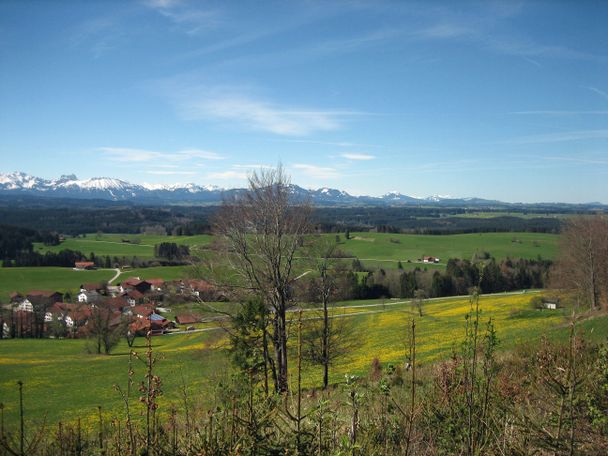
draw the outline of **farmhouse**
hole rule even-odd
[[[91,292],[95,291],[98,292],[102,290],[103,290],[103,286],[101,284],[97,283],[87,283],[80,285],[80,291],[83,292]]]
[[[96,269],[96,266],[94,262],[89,262],[83,261],[85,262],[75,262],[75,266],[74,269],[77,270],[89,270]]]
[[[200,318],[194,315],[178,315],[176,316],[176,320],[177,324],[188,325],[200,322]]]
[[[50,291],[32,290],[27,293],[28,298],[36,297],[40,298],[44,298],[50,302],[50,303],[63,301],[63,296],[61,292],[55,291]]]
[[[152,284],[146,280],[142,280],[138,277],[132,277],[134,278],[129,278],[122,282],[121,286],[124,291],[135,290],[142,294],[148,292],[152,288]]]
[[[83,303],[93,303],[97,301],[101,298],[101,295],[96,291],[81,291],[77,296],[78,302]]]
[[[164,280],[159,278],[154,278],[156,279],[146,279],[145,282],[149,283],[151,286],[151,291],[162,291],[162,288],[165,282]]]
[[[122,295],[127,301],[130,306],[136,306],[139,302],[139,304],[143,303],[144,299],[144,295],[137,290],[133,289],[128,291]]]
[[[23,298],[23,300],[18,303],[17,309],[18,311],[27,312],[33,312],[33,305],[30,300],[26,299],[28,298]]]
[[[436,257],[430,256],[423,256],[423,262],[426,263],[439,263],[440,259]]]

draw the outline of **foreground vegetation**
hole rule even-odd
[[[17,419],[16,380],[21,378],[26,384],[28,418],[40,420],[46,415],[48,421],[68,420],[76,414],[86,411],[83,417],[94,414],[97,406],[102,405],[105,411],[117,413],[120,407],[120,398],[112,386],[126,379],[129,349],[124,339],[109,357],[87,354],[87,340],[53,340],[13,339],[0,342],[0,396],[5,404],[5,419],[14,425]],[[469,306],[467,297],[447,299],[429,300],[423,305],[424,316],[420,317],[410,301],[361,301],[335,305],[331,315],[347,322],[348,333],[357,340],[350,347],[349,353],[337,361],[331,372],[330,381],[335,384],[343,381],[345,374],[365,375],[374,357],[385,363],[402,364],[407,340],[406,328],[411,318],[416,318],[418,327],[418,362],[425,366],[449,356],[463,339],[463,325]],[[158,372],[163,379],[164,401],[175,402],[179,400],[181,384],[186,383],[191,392],[205,396],[205,384],[212,383],[219,377],[228,378],[231,370],[227,353],[229,341],[224,331],[220,329],[213,331],[170,335],[152,338],[154,350],[160,357]],[[481,297],[480,301],[484,318],[492,317],[501,336],[501,349],[513,348],[518,342],[538,340],[543,331],[563,325],[565,310],[550,311],[533,310],[530,304],[533,293]],[[303,384],[308,388],[315,388],[319,383],[321,372],[319,366],[307,365],[303,372]],[[145,341],[138,337],[133,350],[140,352]],[[318,318],[316,311],[306,311],[303,317]],[[141,376],[143,367],[138,362],[135,372]],[[292,321],[292,351],[295,327]],[[289,319],[294,320],[297,314],[291,313]]]
[[[303,366],[300,394],[297,364],[293,369],[290,393],[284,396],[266,395],[259,370],[243,375],[228,363],[226,339],[221,331],[152,338],[150,347],[140,338],[133,348],[138,357],[132,358],[125,343],[111,356],[86,355],[82,340],[8,340],[0,344],[1,381],[0,392],[3,402],[5,448],[19,449],[19,391],[15,379],[23,379],[26,454],[284,454],[397,454],[450,453],[459,448],[466,454],[518,453],[525,451],[595,454],[606,446],[608,408],[602,388],[608,387],[608,350],[594,345],[605,341],[608,317],[591,315],[572,328],[565,319],[565,310],[554,312],[530,309],[528,294],[482,297],[479,301],[481,313],[474,312],[476,302],[464,298],[426,302],[423,317],[417,317],[410,303],[351,309],[362,314],[350,318],[359,346],[347,363],[336,365],[332,375],[333,387],[324,392],[315,389],[320,373],[309,366]],[[299,324],[292,323],[294,360],[299,360]],[[466,421],[471,414],[485,416],[485,420]],[[128,403],[120,399],[130,386]]]

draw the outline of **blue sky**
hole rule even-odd
[[[380,195],[392,190],[415,196],[441,195],[472,196],[524,202],[551,201],[575,202],[608,201],[608,3],[600,1],[490,2],[279,1],[275,2],[158,0],[131,2],[1,1],[0,9],[0,172],[21,171],[47,178],[75,172],[80,178],[110,176],[136,183],[191,183],[242,186],[251,168],[282,163],[297,184],[307,187],[331,186],[356,194]]]

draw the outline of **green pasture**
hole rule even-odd
[[[121,401],[115,385],[126,388],[129,359],[129,349],[126,342],[122,342],[111,355],[95,355],[87,353],[87,342],[83,340],[20,339],[0,341],[0,401],[5,404],[5,419],[10,423],[15,423],[18,400],[16,380],[24,381],[25,411],[26,417],[40,422],[43,418],[54,424],[61,420],[74,421],[79,417],[90,424],[100,404],[106,413],[117,413],[121,411]],[[211,391],[218,378],[224,378],[230,366],[222,349],[223,335],[216,331],[153,338],[153,348],[158,357],[157,372],[162,378],[163,401],[177,400],[184,384],[192,397],[200,397],[203,393]],[[140,409],[138,386],[145,374],[145,367],[142,361],[133,359],[135,385],[131,404],[138,416]],[[144,338],[137,338],[133,349],[144,358],[146,350]]]
[[[570,214],[546,213],[539,213],[507,212],[509,211],[503,212],[500,211],[496,212],[488,212],[480,211],[478,212],[466,212],[468,213],[454,215],[454,217],[461,218],[473,218],[477,219],[482,218],[486,219],[490,218],[505,217],[515,217],[525,219],[544,218],[548,218],[565,219],[571,216]]]
[[[344,235],[340,235],[341,240],[339,248],[343,251],[357,257],[365,264],[378,260],[384,260],[401,261],[404,267],[409,266],[424,256],[431,256],[438,257],[444,265],[449,258],[471,259],[475,253],[488,252],[498,260],[508,258],[527,258],[532,259],[540,256],[546,259],[552,259],[556,256],[558,243],[558,235],[539,233],[483,233],[448,235],[419,235],[357,232],[350,234],[350,239],[346,239]]]
[[[17,268],[0,268],[0,302],[7,300],[11,292],[16,291],[25,293],[31,290],[42,290],[59,291],[63,293],[67,291],[75,292],[82,283],[95,283],[109,280],[115,276],[116,271],[112,269],[101,269],[89,271],[76,271],[71,268],[51,267],[21,267]],[[123,270],[118,278],[111,284],[116,284],[130,277],[139,277],[143,279],[161,278],[167,281],[183,279],[195,277],[193,269],[189,266],[162,266],[156,267],[131,269]]]
[[[113,385],[126,385],[128,362],[128,348],[123,341],[111,356],[90,355],[86,351],[86,340],[0,340],[0,402],[5,403],[5,419],[10,426],[16,424],[17,380],[25,381],[25,408],[27,418],[41,420],[45,415],[48,422],[93,417],[99,404],[108,414],[122,411],[120,398]],[[423,317],[419,317],[409,301],[375,301],[359,302],[359,307],[336,308],[331,311],[335,319],[344,325],[353,340],[348,356],[341,359],[331,371],[331,382],[342,382],[345,374],[366,375],[373,359],[377,358],[383,363],[403,363],[406,347],[407,329],[412,318],[416,318],[419,364],[423,367],[447,356],[458,347],[464,336],[465,315],[469,309],[469,300],[465,298],[428,300],[423,307]],[[163,402],[179,401],[181,385],[186,385],[190,396],[207,403],[214,397],[214,386],[231,371],[226,351],[227,340],[222,330],[153,337],[154,350],[159,355],[158,372],[163,381]],[[496,327],[501,349],[509,349],[519,343],[537,340],[546,332],[560,334],[567,329],[565,317],[567,310],[530,310],[531,293],[484,296],[479,304],[482,310],[481,329],[491,316]],[[320,368],[306,365],[303,375],[305,387],[317,387],[321,379]],[[605,317],[583,322],[587,331],[593,332],[594,325],[598,324],[597,333],[606,328]],[[297,313],[290,313],[290,339],[294,347]],[[141,380],[144,374],[143,363],[136,361],[135,382]],[[304,311],[305,325],[320,315],[311,309]],[[137,353],[144,353],[143,339],[138,338],[135,344]],[[132,404],[139,410],[139,405],[135,399]]]
[[[124,256],[129,258],[135,256],[141,258],[154,258],[154,246],[163,242],[172,242],[178,244],[188,245],[192,249],[196,249],[211,243],[212,236],[207,235],[185,236],[171,236],[151,235],[143,234],[139,235],[127,234],[89,234],[84,237],[79,237],[67,238],[57,246],[46,246],[40,243],[34,245],[36,251],[43,253],[47,251],[56,252],[66,249],[78,251],[88,255],[92,252],[97,256],[107,256],[120,258]]]
[[[102,269],[90,271],[76,271],[71,268],[51,267],[21,267],[17,268],[0,268],[0,302],[6,301],[11,292],[15,291],[24,292],[32,290],[48,290],[64,292],[76,290],[82,283],[92,283],[106,281],[114,276],[115,271],[108,269]]]

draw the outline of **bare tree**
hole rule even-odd
[[[270,311],[270,334],[274,352],[270,364],[275,374],[275,389],[280,392],[288,391],[288,379],[287,330],[286,311],[292,304],[292,296],[291,289],[294,278],[294,264],[296,252],[303,242],[304,236],[308,231],[311,209],[309,203],[302,201],[294,201],[290,189],[289,180],[280,165],[276,168],[259,170],[249,177],[249,187],[246,193],[236,195],[233,199],[225,201],[215,221],[215,232],[221,236],[224,242],[224,253],[230,269],[237,276],[233,286],[258,295]]]
[[[91,310],[91,314],[87,321],[87,334],[93,347],[93,351],[98,354],[104,353],[109,354],[126,332],[126,322],[119,312],[113,312],[110,306],[102,302],[98,302]]]
[[[326,237],[321,237],[320,239],[316,239],[310,251],[309,256],[313,262],[312,266],[316,276],[310,280],[310,297],[313,301],[322,305],[321,318],[308,320],[303,338],[305,347],[304,356],[310,361],[323,366],[323,389],[328,388],[329,378],[329,368],[336,359],[348,352],[352,342],[350,335],[351,331],[346,319],[337,320],[329,314],[329,304],[334,300],[337,291],[336,282],[336,269],[337,265],[334,257],[337,249],[337,244]]]
[[[419,318],[423,316],[423,306],[428,296],[425,290],[423,289],[417,289],[414,293],[414,298],[413,303],[417,309],[419,314]]]
[[[575,291],[579,300],[589,305],[593,310],[600,307],[601,300],[606,298],[608,283],[608,219],[604,216],[581,216],[570,219],[561,234],[559,256],[553,272],[552,281],[555,287]]]

